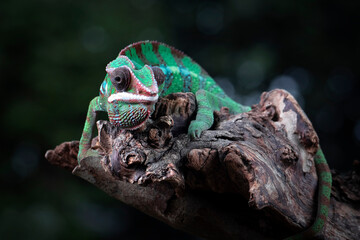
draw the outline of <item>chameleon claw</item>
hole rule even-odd
[[[200,138],[201,133],[200,135],[196,130],[196,132],[190,133],[189,134],[191,140],[194,140]]]
[[[195,133],[196,137],[199,138],[201,137],[202,131],[198,130],[196,130]]]
[[[189,127],[188,132],[189,135],[191,139],[193,139],[200,138],[203,131],[208,129],[203,123],[195,120],[196,121],[192,121]]]
[[[195,130],[192,134],[193,139],[200,138],[201,134],[199,131],[200,130]]]

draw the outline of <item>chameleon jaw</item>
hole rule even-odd
[[[150,113],[149,112],[145,119],[141,122],[134,126],[128,127],[124,127],[121,122],[113,118],[110,118],[109,116],[110,123],[114,125],[123,128],[121,129],[131,130],[135,130],[143,126],[149,118],[150,117]]]
[[[126,103],[147,103],[151,104],[152,103],[156,103],[158,99],[158,94],[151,96],[142,95],[125,92],[119,92],[114,94],[113,94],[108,98],[108,102],[111,103],[115,101],[118,101]]]
[[[108,109],[108,115],[110,123],[122,129],[133,130],[137,129],[144,125],[149,118],[151,114],[151,104],[149,105],[141,103],[129,104],[125,104],[121,103],[114,108]]]

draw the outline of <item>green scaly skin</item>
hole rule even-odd
[[[230,113],[235,114],[250,111],[250,107],[242,105],[230,99],[202,67],[179,50],[162,43],[151,41],[144,41],[129,45],[121,51],[117,58],[109,63],[106,68],[107,73],[100,89],[100,95],[90,102],[86,120],[79,148],[78,161],[87,156],[90,147],[97,115],[99,111],[107,112],[111,123],[121,128],[133,130],[142,126],[150,116],[158,98],[177,92],[191,92],[195,94],[198,107],[196,119],[192,121],[188,129],[188,134],[193,138],[200,137],[201,133],[211,127],[214,121],[213,112],[223,107],[229,108]],[[330,203],[331,183],[331,173],[320,148],[315,157],[315,164],[319,178],[318,209],[315,221],[311,227],[305,231],[286,239],[298,239],[307,239],[313,237],[322,230],[327,218]]]

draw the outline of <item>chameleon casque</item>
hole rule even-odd
[[[110,122],[122,129],[134,130],[144,125],[154,109],[155,104],[159,98],[175,92],[191,92],[195,94],[198,108],[196,118],[189,124],[188,133],[193,138],[200,137],[201,133],[211,127],[214,121],[213,112],[223,107],[229,108],[229,112],[233,114],[251,111],[250,107],[242,105],[230,99],[202,67],[182,52],[165,44],[154,41],[143,41],[129,45],[120,52],[116,59],[110,62],[106,67],[107,74],[100,88],[100,95],[96,97],[90,102],[86,120],[79,148],[78,161],[84,158],[91,144],[93,130],[96,120],[97,112],[102,111],[107,112]],[[286,239],[308,239],[321,231],[326,222],[330,203],[331,184],[332,180],[330,171],[323,153],[320,148],[314,158],[319,181],[318,208],[315,223],[305,231]]]

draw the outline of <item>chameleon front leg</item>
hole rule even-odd
[[[86,120],[83,131],[80,141],[79,147],[78,158],[78,162],[86,156],[86,153],[88,149],[90,149],[91,145],[91,141],[93,137],[93,130],[96,120],[97,112],[100,111],[106,111],[104,108],[104,98],[103,98],[99,96],[91,100],[88,110]]]
[[[214,120],[213,111],[219,111],[221,107],[228,107],[231,114],[246,112],[251,110],[251,108],[247,106],[244,106],[238,103],[227,97],[221,98],[214,94],[208,91],[202,89],[196,92],[196,99],[198,108],[197,112],[196,119],[192,121],[188,129],[188,133],[192,138],[199,137],[203,131],[209,129],[213,124]]]

